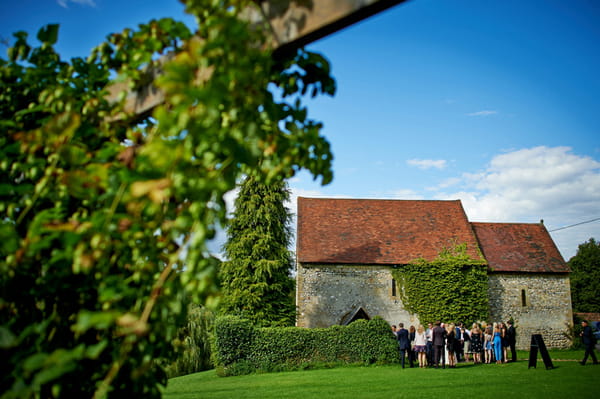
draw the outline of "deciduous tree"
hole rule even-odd
[[[567,262],[571,269],[570,278],[573,310],[577,312],[587,312],[600,313],[600,243],[596,242],[594,238],[590,238],[588,241],[579,245],[576,255]]]
[[[240,20],[236,15],[252,1],[185,0],[187,10],[197,16],[198,29],[194,36],[185,25],[170,19],[155,20],[110,36],[87,57],[64,61],[52,48],[58,38],[58,26],[50,25],[39,30],[40,45],[33,48],[24,32],[17,33],[7,59],[0,59],[0,299],[0,389],[6,397],[157,397],[167,377],[155,359],[172,357],[172,342],[185,317],[182,295],[190,295],[195,303],[208,304],[216,289],[216,264],[209,256],[204,243],[226,217],[223,195],[234,188],[240,176],[257,171],[270,182],[289,177],[303,167],[327,183],[331,178],[331,156],[328,143],[319,133],[321,125],[308,118],[300,99],[302,92],[315,90],[317,94],[334,90],[325,59],[300,50],[289,59],[274,62],[270,51],[262,46],[265,31]],[[174,54],[156,83],[165,94],[164,103],[143,119],[125,114],[122,102],[108,103],[106,86],[112,78],[130,82],[130,89],[147,85],[149,76],[142,71],[157,66],[157,58],[168,51]],[[276,99],[272,92],[276,86],[282,91]]]

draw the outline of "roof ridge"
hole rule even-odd
[[[544,226],[544,223],[538,222],[480,222],[470,221],[469,223],[473,224],[477,224],[484,225],[482,224],[501,225],[523,225],[540,226]]]
[[[340,200],[359,201],[385,201],[408,202],[463,202],[459,199],[440,200],[432,199],[409,199],[387,198],[369,198],[331,197],[312,197],[298,196],[297,199],[308,200],[321,200],[336,201]]]

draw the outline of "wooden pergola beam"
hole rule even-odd
[[[271,27],[276,43],[275,51],[294,50],[338,31],[398,4],[402,3],[407,0],[268,0],[261,3],[262,13],[254,8],[249,14],[249,20],[260,22],[265,16]]]
[[[272,45],[274,49],[274,57],[292,51],[299,48],[398,4],[407,0],[265,0],[260,3],[260,8],[250,8],[241,16],[251,22],[261,23],[266,18],[271,27],[273,35]],[[126,114],[139,116],[148,115],[153,109],[164,101],[164,94],[152,84],[145,86],[134,91],[130,91],[127,82],[112,83],[108,88],[109,93],[108,100],[112,102],[118,101],[123,92],[127,92],[124,109]],[[159,69],[147,71],[152,77],[151,81],[161,73]],[[161,60],[165,62],[171,57],[166,56]]]

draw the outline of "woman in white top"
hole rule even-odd
[[[484,339],[485,361],[486,365],[491,363],[493,347],[492,343],[493,341],[492,329],[491,326],[487,326],[485,330]]]
[[[423,326],[419,324],[415,335],[414,346],[413,351],[417,354],[418,358],[419,366],[420,368],[424,368],[427,366],[426,353],[427,337]]]

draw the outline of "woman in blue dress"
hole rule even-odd
[[[500,324],[496,324],[494,328],[493,339],[494,354],[496,359],[496,364],[501,364],[502,362],[503,347],[502,344],[502,332]]]

